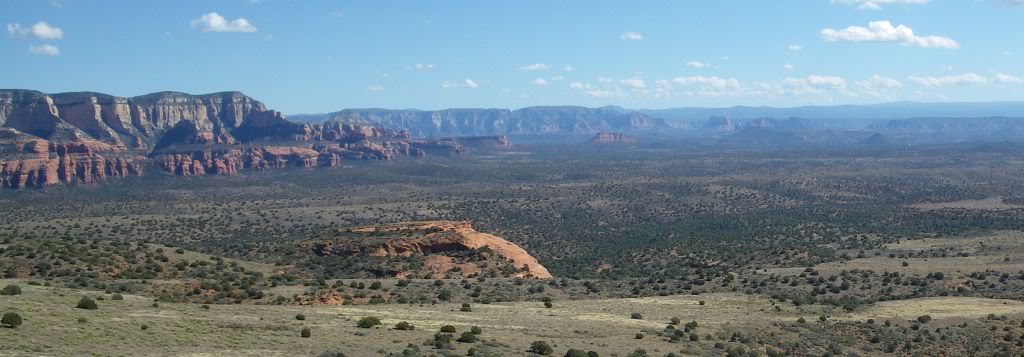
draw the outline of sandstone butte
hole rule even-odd
[[[487,247],[501,256],[509,260],[517,267],[525,267],[530,276],[540,279],[548,279],[553,277],[550,272],[525,250],[517,245],[495,235],[479,232],[473,229],[471,222],[467,221],[417,221],[392,224],[367,226],[351,229],[355,233],[368,234],[385,232],[414,232],[424,234],[417,237],[393,241],[386,245],[378,248],[373,254],[379,256],[407,256],[415,253],[422,254],[433,252],[456,249],[478,249]]]

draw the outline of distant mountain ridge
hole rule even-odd
[[[413,137],[421,137],[500,135],[573,134],[591,134],[604,131],[633,131],[670,129],[663,120],[640,113],[626,112],[605,108],[591,108],[575,106],[549,106],[547,107],[529,107],[515,110],[503,109],[479,109],[467,108],[426,111],[406,109],[402,110],[380,109],[347,109],[332,113],[309,115],[294,115],[295,119],[308,122],[324,122],[335,121],[347,123],[360,123],[380,126],[398,130],[408,130]]]

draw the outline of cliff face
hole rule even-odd
[[[84,183],[103,182],[111,178],[141,175],[144,157],[129,154],[123,147],[114,146],[97,141],[79,140],[63,143],[56,143],[38,139],[31,139],[13,130],[5,129],[3,133],[7,136],[16,136],[21,139],[9,141],[1,151],[10,159],[0,161],[0,186],[10,188],[36,188],[63,183]]]
[[[339,167],[344,160],[389,160],[402,156],[422,156],[428,153],[453,154],[465,152],[465,147],[452,140],[410,140],[410,131],[365,124],[336,121],[318,124],[302,124],[289,121],[280,113],[266,108],[262,103],[238,92],[225,92],[202,95],[193,95],[176,92],[163,92],[128,98],[89,92],[49,94],[28,90],[0,90],[0,164],[0,175],[4,187],[39,187],[64,183],[101,182],[111,177],[141,175],[144,164],[153,163],[161,170],[178,175],[236,174],[244,170],[259,170],[290,167]]]

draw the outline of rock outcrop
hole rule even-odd
[[[356,256],[393,257],[424,256],[424,267],[433,277],[442,277],[452,269],[457,267],[461,272],[478,272],[482,264],[471,261],[454,262],[451,257],[457,254],[477,250],[488,250],[515,269],[511,276],[545,279],[553,278],[549,271],[524,249],[500,237],[474,230],[470,222],[464,221],[423,221],[361,227],[352,229],[346,232],[357,234],[357,237],[331,238],[315,241],[308,246],[311,252],[318,256]],[[399,275],[409,275],[415,272],[395,272]],[[499,261],[490,264],[503,263]]]
[[[55,143],[40,139],[31,139],[11,129],[6,129],[5,134],[16,139],[5,141],[1,150],[7,159],[0,159],[0,186],[8,188],[36,188],[65,183],[86,183],[103,182],[111,178],[141,175],[144,157],[128,154],[125,148],[95,141],[81,139],[62,143]]]

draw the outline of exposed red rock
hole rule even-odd
[[[502,238],[489,234],[475,231],[469,221],[423,221],[361,227],[350,230],[351,232],[371,236],[394,234],[384,240],[367,247],[347,239],[317,241],[311,245],[312,253],[323,256],[354,256],[363,254],[382,257],[422,255],[426,256],[424,268],[435,277],[443,277],[446,272],[457,266],[467,273],[480,272],[479,266],[472,263],[457,264],[443,256],[447,253],[470,251],[486,247],[521,271],[515,276],[527,276],[542,279],[553,278],[549,271],[524,249]]]

